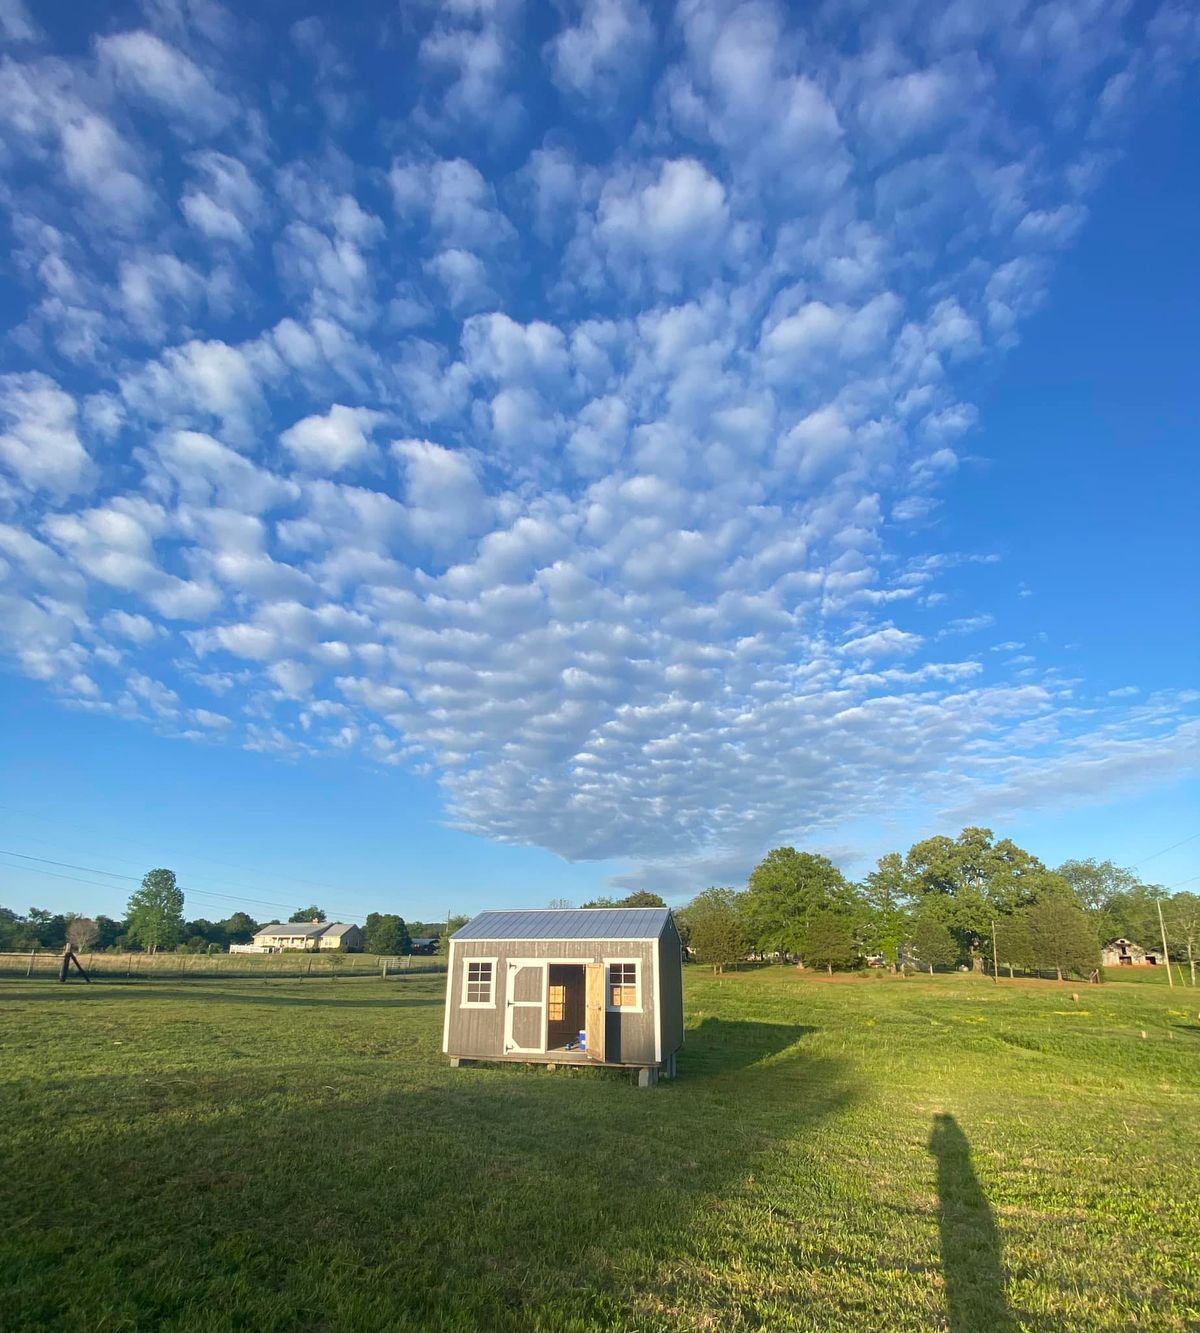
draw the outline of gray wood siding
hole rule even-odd
[[[662,1034],[661,1050],[663,1059],[680,1048],[684,1042],[684,1015],[682,989],[682,945],[680,937],[672,919],[657,942],[658,952],[660,1008],[660,1022]]]
[[[654,972],[658,962],[658,940],[641,939],[632,941],[566,940],[512,941],[465,940],[452,942],[452,959],[447,978],[448,1021],[446,1027],[446,1053],[454,1058],[504,1059],[507,963],[511,959],[537,959],[587,962],[611,960],[637,960],[640,964],[641,1012],[609,1011],[606,1016],[606,1063],[652,1065],[656,1063],[655,1045]],[[494,1008],[462,1008],[463,977],[468,960],[495,959]]]

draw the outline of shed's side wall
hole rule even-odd
[[[538,959],[585,963],[594,961],[637,960],[641,965],[641,1012],[609,1011],[606,1015],[606,1062],[650,1065],[655,1063],[655,970],[658,960],[658,941],[642,939],[631,941],[568,941],[558,940],[512,941],[452,940],[450,965],[447,981],[447,1020],[445,1026],[445,1047],[447,1055],[460,1058],[491,1059],[504,1058],[504,1024],[506,1005],[507,962],[511,959]],[[496,959],[493,1009],[464,1009],[461,1005],[464,970],[470,959]]]
[[[661,1051],[663,1059],[680,1048],[684,1042],[684,1014],[682,984],[682,942],[674,923],[671,919],[658,941],[659,1008],[662,1037]]]

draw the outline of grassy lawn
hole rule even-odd
[[[677,1081],[639,1092],[620,1074],[513,1067],[448,1069],[440,1053],[442,979],[285,982],[0,983],[0,1127],[9,1157],[0,1193],[0,1326],[7,1328],[530,1330],[622,1329],[1185,1330],[1200,1321],[1200,991],[1120,983],[1101,988],[959,977],[831,980],[773,968],[718,979],[696,970],[687,974],[688,1036]]]

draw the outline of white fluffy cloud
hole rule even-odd
[[[581,0],[545,12],[553,29],[529,47],[518,5],[465,1],[411,13],[382,93],[335,17],[277,34],[306,60],[265,81],[242,66],[227,14],[155,10],[154,29],[96,35],[55,56],[21,4],[7,0],[0,24],[15,53],[0,66],[0,155],[26,305],[0,381],[0,609],[13,662],[58,695],[182,736],[296,756],[353,748],[380,765],[404,764],[440,783],[451,820],[486,837],[656,866],[665,883],[736,873],[771,840],[814,837],[899,805],[956,813],[1097,798],[1152,771],[1183,772],[1197,699],[1063,676],[1012,611],[987,605],[986,551],[940,551],[936,519],[970,453],[973,365],[1008,348],[1052,288],[1054,252],[1074,239],[1128,109],[1190,49],[1191,27],[1166,12],[1150,25],[1116,5],[1038,4],[1017,23],[996,7],[919,5],[919,20],[860,14],[853,43],[786,5],[685,0],[671,16],[634,0]],[[358,133],[369,98],[404,91],[373,133]]]

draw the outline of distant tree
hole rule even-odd
[[[1034,967],[1040,969],[1054,969],[1060,982],[1068,972],[1087,977],[1100,964],[1100,944],[1094,928],[1086,913],[1074,903],[1058,899],[1047,899],[1033,904],[1020,912],[1023,927],[1028,933],[1028,954]]]
[[[239,911],[224,920],[221,924],[228,942],[242,944],[250,942],[259,927],[257,922],[246,913]]]
[[[1189,965],[1192,986],[1196,986],[1196,956],[1200,948],[1200,895],[1186,891],[1174,893],[1164,906],[1164,916],[1167,926],[1169,942],[1178,949],[1180,945]]]
[[[27,913],[26,922],[28,930],[38,947],[60,950],[65,946],[67,921],[65,915],[52,913],[48,910],[31,907]]]
[[[976,969],[982,969],[984,944],[990,939],[991,923],[998,915],[1006,915],[1045,897],[1071,897],[1068,882],[1046,868],[1040,860],[1008,839],[995,840],[991,829],[968,826],[954,839],[939,835],[913,845],[905,857],[904,870],[917,912],[932,910],[932,916],[952,931],[963,954],[969,955]]]
[[[575,906],[572,901],[566,898],[559,897],[551,899],[547,905],[548,909],[553,910],[567,910],[571,909]]]
[[[923,912],[916,917],[909,933],[909,951],[914,960],[927,968],[932,975],[935,966],[947,966],[953,964],[958,956],[958,946],[949,928],[931,912]]]
[[[1159,934],[1158,904],[1162,902],[1165,912],[1168,893],[1162,886],[1144,884],[1139,882],[1109,898],[1102,922],[1103,928],[1100,932],[1106,940],[1121,937],[1127,938],[1146,947],[1153,948],[1158,944]]]
[[[126,933],[123,923],[100,913],[95,919],[97,930],[97,937],[93,947],[97,950],[110,950],[117,947],[118,941]]]
[[[144,876],[141,887],[132,894],[129,900],[127,914],[127,932],[129,937],[151,953],[172,947],[180,940],[183,924],[182,911],[184,899],[183,891],[178,888],[174,872],[168,869],[159,868],[150,871]]]
[[[1007,969],[1011,978],[1015,968],[1030,970],[1037,966],[1034,956],[1034,949],[1026,912],[1021,911],[997,918],[995,925],[995,951],[998,964]]]
[[[80,916],[74,916],[68,922],[66,932],[67,941],[72,945],[76,952],[86,952],[94,948],[99,934],[98,927],[95,920]]]
[[[645,890],[637,890],[618,902],[616,906],[633,908],[644,907],[666,907],[665,900],[659,894]]]
[[[328,918],[320,907],[314,905],[309,907],[298,910],[288,918],[288,923],[307,923],[315,921],[324,921]]]
[[[876,868],[866,876],[860,890],[863,912],[862,939],[866,952],[880,954],[895,968],[909,922],[908,907],[910,896],[901,855],[893,851],[879,858]]]
[[[466,924],[470,918],[462,915],[449,915],[445,928],[439,939],[437,953],[441,956],[448,956],[450,937],[459,929]]]
[[[746,957],[748,944],[737,892],[731,888],[713,887],[705,890],[675,915],[689,950],[700,961],[710,965],[716,973]]]
[[[824,856],[797,851],[789,846],[772,849],[752,872],[741,904],[752,945],[762,953],[799,953],[808,918],[820,911],[840,911],[848,917],[853,915],[856,903],[852,890],[839,870]]]
[[[1114,916],[1112,910],[1122,896],[1138,887],[1138,880],[1132,872],[1117,866],[1110,860],[1099,861],[1089,858],[1068,860],[1057,868],[1057,872],[1070,886],[1083,910],[1087,913],[1102,940],[1115,938],[1121,934],[1120,923]]]
[[[835,967],[842,968],[851,966],[858,958],[853,934],[851,918],[843,911],[821,908],[809,915],[805,922],[798,941],[800,955],[806,966],[825,967],[831,976]]]
[[[406,955],[411,953],[411,939],[403,918],[395,914],[372,913],[367,916],[364,931],[366,952],[379,955]]]
[[[219,950],[227,947],[228,937],[223,924],[201,918],[194,921],[185,922],[182,933],[192,951],[196,951],[197,940],[203,948],[199,951],[206,951],[209,944],[216,945]]]

